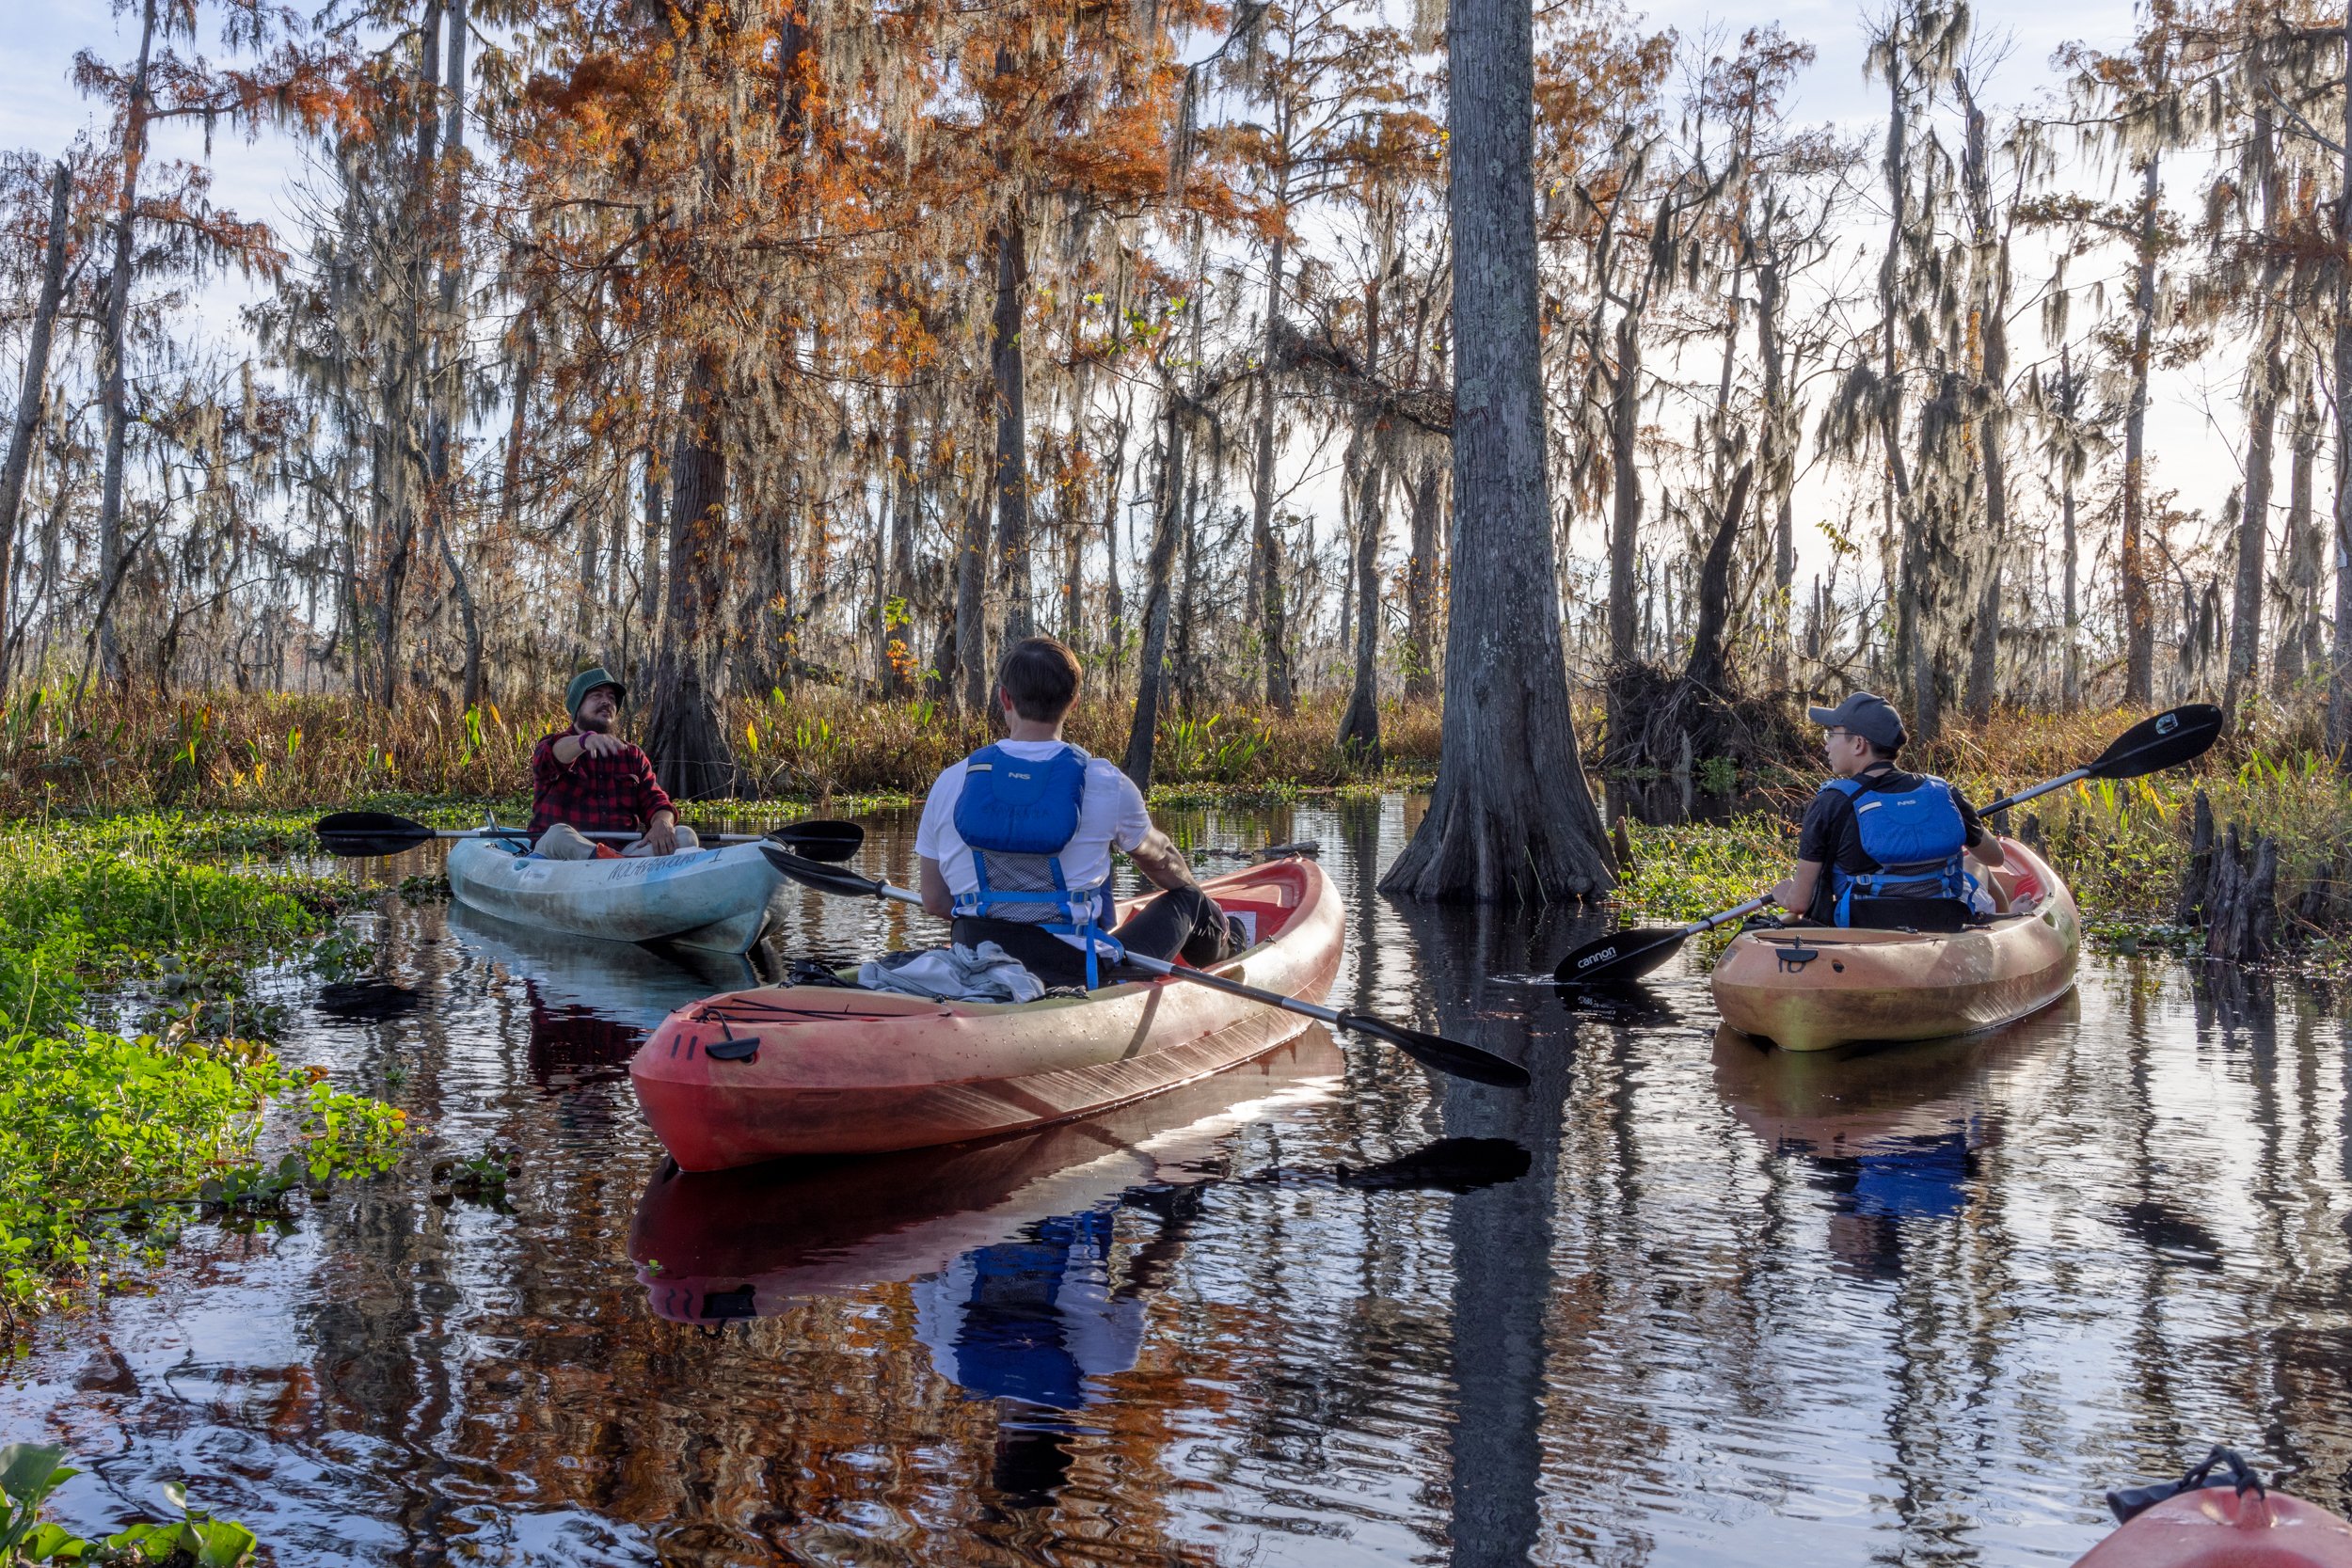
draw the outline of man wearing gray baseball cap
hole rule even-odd
[[[1968,856],[1988,868],[2005,864],[2001,844],[1947,780],[1901,770],[1895,764],[1908,735],[1895,707],[1871,692],[1855,692],[1835,707],[1810,707],[1810,719],[1826,729],[1825,749],[1833,776],[1811,802],[1802,824],[1797,870],[1773,892],[1783,910],[1825,925],[1955,929],[1975,911],[1981,884],[1965,867]],[[1981,889],[1998,902],[1999,888],[1987,878]]]

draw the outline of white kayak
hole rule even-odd
[[[460,839],[453,845],[446,872],[456,902],[517,925],[599,940],[632,942],[664,941],[690,948],[729,954],[748,954],[764,931],[784,879],[753,843],[660,856],[567,862],[516,855],[507,844],[488,839]]]

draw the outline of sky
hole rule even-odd
[[[126,59],[135,47],[135,14],[106,0],[0,0],[8,14],[5,46],[0,46],[0,148],[58,151],[79,135],[100,135],[91,104],[75,92],[71,78],[73,55],[86,46],[114,59]],[[2236,370],[2225,357],[2210,367],[2172,376],[2153,388],[2150,444],[2161,466],[2154,483],[2180,486],[2182,505],[2211,510],[2234,484],[2233,435],[2214,424],[2216,407],[2227,408]],[[1978,0],[1976,36],[2009,40],[2008,58],[1994,78],[1994,97],[2008,106],[2037,103],[2055,93],[2060,81],[2050,57],[2071,40],[2113,46],[2127,37],[2135,22],[2128,0],[2055,6],[2025,0]],[[1877,122],[1883,91],[1863,78],[1864,25],[1871,0],[1782,0],[1774,8],[1786,32],[1815,44],[1819,60],[1799,81],[1790,109],[1791,123],[1837,122],[1855,130]],[[253,145],[226,133],[212,151],[215,200],[245,217],[291,229],[297,213],[292,184],[306,169],[291,140],[270,133]],[[1650,25],[1673,27],[1688,40],[1714,36],[1729,46],[1755,18],[1703,0],[1660,0],[1643,10]],[[1798,491],[1800,523],[1842,511],[1836,488],[1846,482],[1817,471]],[[224,337],[234,330],[233,313],[246,293],[231,281],[199,294],[192,309],[219,317]],[[1819,532],[1801,526],[1801,578],[1822,568],[1829,552]],[[2027,320],[2012,329],[2015,357],[2027,361],[2041,354],[2040,331]],[[167,134],[158,150],[196,156],[200,149],[192,127]]]

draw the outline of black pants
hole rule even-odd
[[[1161,892],[1111,933],[1124,947],[1147,957],[1172,959],[1180,954],[1185,961],[1200,968],[1221,961],[1238,952],[1222,909],[1196,886]],[[1035,925],[992,918],[961,916],[953,921],[952,935],[955,942],[972,947],[988,941],[995,942],[1048,986],[1083,986],[1086,982],[1086,953]],[[1140,978],[1141,971],[1120,972],[1117,978]],[[1103,984],[1113,983],[1113,974],[1104,973]]]

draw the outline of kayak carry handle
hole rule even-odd
[[[2110,1490],[2105,1497],[2119,1524],[2126,1523],[2157,1504],[2186,1492],[2231,1484],[2241,1498],[2249,1488],[2261,1498],[2268,1495],[2259,1475],[2235,1449],[2217,1444],[2202,1461],[2176,1480],[2139,1487]],[[2228,1475],[2217,1478],[2213,1473],[2217,1465],[2226,1466]]]

